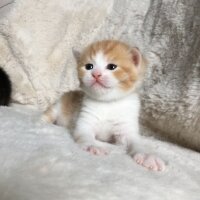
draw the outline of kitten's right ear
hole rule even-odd
[[[73,54],[75,59],[77,63],[80,61],[81,53],[78,51],[74,49],[72,49]]]
[[[134,49],[133,47],[131,51],[132,55],[132,60],[136,67],[139,69],[143,66],[145,66],[149,63],[148,62],[146,59],[141,53],[138,47],[134,47]]]
[[[135,47],[133,48],[132,48],[131,52],[132,56],[132,60],[135,66],[139,68],[141,66],[142,60],[142,56],[140,51],[139,48]]]

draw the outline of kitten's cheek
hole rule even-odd
[[[118,85],[118,81],[111,79],[112,80],[108,80],[106,83],[107,86],[110,87],[114,87]]]
[[[89,82],[85,82],[82,84],[86,87],[90,87],[91,83]]]
[[[92,84],[92,80],[89,78],[84,78],[82,81],[83,85],[87,87],[88,87]]]

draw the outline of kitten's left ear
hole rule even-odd
[[[143,60],[142,55],[140,51],[137,47],[133,47],[135,48],[132,48],[131,52],[132,56],[132,60],[135,66],[139,68],[142,64],[142,58]]]
[[[74,49],[72,49],[72,52],[75,59],[77,63],[80,61],[81,53],[78,51]]]

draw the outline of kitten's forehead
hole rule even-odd
[[[96,55],[95,53],[92,58],[94,63],[96,66],[101,68],[102,67],[106,66],[108,63],[107,59],[106,58],[106,57],[102,51],[98,51],[97,53],[96,51]]]
[[[113,40],[102,40],[104,41],[100,41],[93,43],[87,47],[86,48],[83,52],[80,58],[79,62],[79,66],[82,66],[86,64],[87,63],[91,62],[94,64],[100,64],[105,66],[106,65],[109,63],[119,64],[124,60],[130,60],[131,58],[131,53],[130,55],[131,49],[129,46],[122,42]]]

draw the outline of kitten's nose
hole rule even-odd
[[[91,74],[93,75],[92,76],[96,79],[100,78],[102,75],[100,72],[95,72]]]

